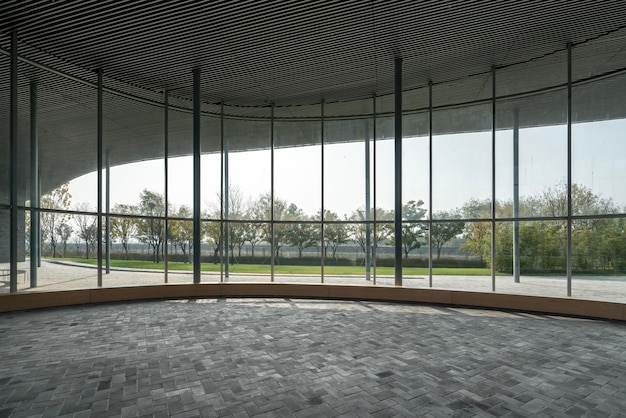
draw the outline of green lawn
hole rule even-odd
[[[164,270],[164,262],[155,263],[147,261],[127,260],[111,260],[111,267],[118,267],[136,269],[151,269]],[[433,268],[433,275],[490,275],[492,271],[488,268]],[[275,265],[275,274],[320,274],[320,266]],[[230,272],[237,273],[270,274],[270,265],[240,264],[235,264],[230,266]],[[363,266],[325,266],[325,274],[332,275],[364,275],[365,270]],[[192,271],[192,265],[187,263],[177,262],[168,262],[169,270]],[[403,269],[404,275],[428,275],[428,268],[419,268],[409,267]],[[220,272],[220,264],[202,263],[201,270],[207,272]],[[82,258],[55,259],[57,260],[66,261],[96,265],[97,261],[94,259],[87,260]],[[394,275],[394,267],[378,267],[376,271],[378,275]]]

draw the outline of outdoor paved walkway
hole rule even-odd
[[[165,300],[66,307],[0,314],[0,417],[53,416],[76,417],[168,417],[216,416],[321,417],[337,416],[512,417],[626,417],[626,323],[565,318],[553,316],[396,303],[285,299],[203,299]]]
[[[38,274],[38,287],[32,290],[26,275],[19,276],[18,291],[45,291],[93,288],[97,286],[97,272],[95,268],[75,263],[61,263],[44,260]],[[575,276],[572,281],[572,298],[626,303],[626,276]],[[496,276],[496,292],[500,293],[542,296],[567,297],[567,282],[564,277],[544,276],[522,276],[520,283],[515,283],[511,276]],[[151,285],[164,283],[164,275],[162,271],[112,269],[110,274],[103,275],[103,286],[108,287],[135,285]],[[435,275],[432,279],[432,288],[484,292],[492,292],[492,276],[445,276]],[[367,281],[364,276],[328,276],[325,277],[325,284],[371,285],[375,283],[371,280]],[[284,283],[320,283],[320,275],[275,275],[275,282]],[[231,282],[270,282],[270,275],[231,274],[227,281]],[[430,284],[428,276],[404,276],[403,286],[408,287],[428,288]],[[169,272],[168,283],[192,283],[192,272]],[[216,283],[220,281],[220,273],[202,273],[202,283]],[[376,285],[387,286],[394,286],[394,277],[383,276],[376,279]],[[9,291],[8,281],[0,283],[0,293]],[[19,268],[28,272],[28,262],[20,264]]]

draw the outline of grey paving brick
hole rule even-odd
[[[626,409],[626,351],[622,348],[626,335],[626,323],[572,320],[568,318],[440,307],[369,302],[264,299],[218,300],[191,299],[184,303],[157,301],[93,305],[0,314],[0,327],[4,330],[0,347],[0,418],[28,416],[154,416],[234,416],[311,417],[348,416],[514,417],[623,416]]]

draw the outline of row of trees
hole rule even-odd
[[[210,205],[203,215],[204,219],[219,219],[223,215],[231,220],[223,225],[215,221],[203,222],[202,240],[212,247],[216,257],[226,244],[232,257],[241,256],[242,247],[248,244],[254,257],[255,247],[263,243],[270,245],[277,258],[282,248],[287,246],[297,248],[299,259],[307,248],[320,247],[321,238],[320,213],[315,217],[309,216],[294,204],[280,198],[275,198],[272,206],[270,194],[265,193],[252,200],[245,200],[238,188],[231,188],[229,195],[229,203],[223,209],[219,201]],[[121,216],[110,216],[110,238],[120,244],[127,258],[131,242],[146,243],[151,249],[155,263],[162,258],[165,240],[165,203],[162,195],[145,189],[139,197],[137,205],[116,204],[111,212]],[[393,212],[380,208],[368,215],[362,207],[348,216],[340,217],[337,213],[326,210],[324,216],[325,224],[323,246],[324,254],[335,259],[340,246],[347,244],[359,245],[363,253],[367,250],[368,233],[372,253],[378,247],[384,245],[395,245],[394,238]],[[93,209],[82,202],[74,206],[74,214],[49,211],[41,212],[42,240],[49,244],[52,257],[65,256],[68,243],[72,236],[84,243],[86,259],[92,254],[96,243],[96,217],[92,215]],[[188,258],[193,249],[193,236],[192,211],[190,207],[183,205],[177,208],[170,206],[168,210],[168,240],[173,249]],[[427,243],[428,236],[426,224],[414,223],[404,225],[402,232],[402,244],[405,257]],[[71,197],[66,183],[43,197],[41,203],[41,208],[66,210],[70,209]],[[461,221],[443,225],[433,235],[433,243],[439,256],[442,246],[464,229]],[[409,201],[402,210],[407,220],[421,220],[426,212],[421,201]],[[375,216],[378,222],[375,228],[370,224]],[[270,223],[272,208],[274,213],[274,225]],[[442,217],[459,216],[441,212]],[[229,233],[224,233],[224,225]]]
[[[358,245],[364,255],[369,242],[372,253],[380,246],[395,246],[393,212],[380,208],[369,214],[362,208],[342,217],[331,211],[324,212],[325,229],[322,243],[320,212],[312,218],[294,204],[279,198],[274,199],[273,206],[269,193],[247,201],[237,188],[231,188],[227,206],[216,200],[203,214],[203,218],[217,220],[224,216],[230,222],[203,221],[202,240],[213,249],[216,261],[222,247],[227,247],[232,259],[240,258],[243,246],[250,248],[253,256],[258,245],[269,245],[277,258],[284,247],[294,247],[301,259],[306,248],[322,248],[326,257],[336,259],[339,247],[347,244]],[[477,257],[491,265],[491,222],[465,222],[460,219],[489,219],[491,215],[491,201],[470,200],[456,211],[435,213],[435,219],[447,221],[434,223],[430,235],[427,222],[421,223],[426,214],[423,201],[409,201],[403,208],[403,220],[416,222],[403,224],[401,235],[404,258],[428,243],[429,235],[438,260],[444,246],[454,239],[462,252]],[[602,270],[626,270],[626,219],[619,217],[597,217],[577,220],[573,223],[572,234],[574,268],[581,271]],[[136,205],[115,205],[111,212],[121,216],[110,216],[111,239],[120,244],[126,258],[131,244],[139,242],[149,246],[154,262],[162,260],[165,241],[165,204],[163,195],[144,189]],[[561,220],[519,221],[519,239],[522,271],[555,271],[565,269],[567,222]],[[84,204],[77,204],[72,214],[51,211],[41,212],[42,240],[49,245],[52,257],[64,256],[71,237],[84,243],[84,254],[88,259],[96,244],[96,217],[90,214],[93,210]],[[521,217],[559,217],[567,213],[567,186],[560,184],[534,196],[521,198],[518,210]],[[173,251],[189,259],[193,249],[193,228],[191,207],[168,207],[168,241]],[[574,214],[610,214],[623,212],[622,208],[578,185],[572,185],[572,198]],[[513,262],[513,231],[516,225],[512,222],[497,222],[496,237],[496,270],[504,272],[511,271]],[[42,197],[41,207],[51,209],[69,210],[71,197],[66,184]],[[514,213],[513,202],[505,201],[497,205],[497,218],[512,218]],[[274,223],[270,223],[272,208]],[[371,223],[375,215],[376,228]]]

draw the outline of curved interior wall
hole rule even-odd
[[[395,217],[402,219],[405,255],[404,287],[583,299],[622,303],[626,296],[624,167],[621,133],[625,126],[626,62],[619,49],[611,40],[601,39],[572,47],[570,62],[566,49],[526,63],[403,92],[403,170],[396,174],[393,158],[394,121],[393,94],[384,94],[343,102],[284,106],[248,107],[203,103],[201,111],[201,169],[202,283],[265,282],[390,285],[390,270],[400,261],[393,258],[391,235]],[[102,109],[102,154],[98,154],[98,107],[95,80],[76,80],[21,59],[18,66],[18,137],[17,148],[18,224],[18,292],[97,287],[97,270],[66,260],[84,258],[105,268],[103,286],[191,283],[190,269],[194,173],[186,156],[193,155],[192,102],[168,93],[166,108],[163,94],[130,89],[126,92],[104,86]],[[5,100],[1,106],[0,174],[0,259],[6,291],[9,247],[9,108]],[[98,254],[92,231],[101,216],[105,239],[108,234],[112,259],[128,257],[126,247],[141,247],[138,257],[148,260],[156,245],[157,270],[135,267],[133,272],[107,267],[106,244]],[[102,209],[98,211],[97,184],[93,180],[68,202],[60,185],[93,171],[102,158]],[[403,213],[393,211],[394,174],[403,179]],[[9,97],[9,56],[0,54],[2,97]],[[106,202],[107,183],[110,195],[122,196],[132,180],[139,182],[139,193]],[[34,274],[30,254],[38,248],[43,255]],[[41,234],[31,234],[32,217],[40,218]],[[37,182],[33,180],[33,150],[37,149]],[[125,226],[134,230],[135,236],[122,237]],[[37,126],[35,143],[31,131],[34,122]],[[123,171],[133,162],[135,169]]]

